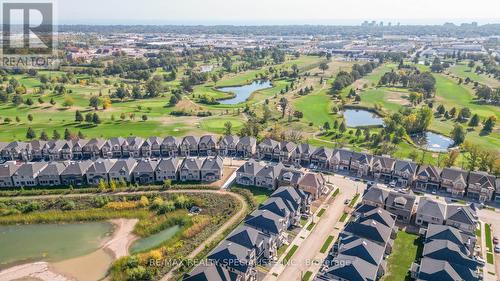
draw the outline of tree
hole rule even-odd
[[[224,123],[224,135],[226,136],[228,136],[232,135],[232,128],[233,126],[231,122],[229,121],[228,121]]]
[[[71,133],[67,127],[64,132],[64,139],[67,140],[71,140],[72,136]]]
[[[476,114],[474,114],[469,122],[468,126],[473,127],[477,127],[479,125],[480,119],[478,115]]]
[[[143,116],[142,114],[142,119],[143,121],[147,121],[148,120],[148,116],[144,114]]]
[[[466,133],[465,129],[459,124],[455,124],[455,125],[451,133],[451,136],[454,141],[455,145],[459,145],[463,143],[465,139]]]
[[[346,125],[344,121],[343,120],[339,127],[339,130],[342,135],[346,130]]]
[[[62,105],[65,107],[70,107],[74,105],[74,99],[72,97],[69,96],[65,97],[65,98]]]
[[[36,134],[34,130],[30,127],[29,127],[26,134],[26,138],[31,140],[35,138],[36,138]]]
[[[89,106],[95,108],[93,109],[98,110],[99,102],[100,102],[98,97],[96,96],[92,96],[89,100]]]
[[[93,117],[92,113],[87,113],[85,116],[85,122],[90,123],[92,123],[92,117]]]
[[[323,71],[323,73],[329,68],[328,64],[326,62],[322,62],[319,66],[319,69]]]
[[[490,116],[484,123],[484,125],[482,131],[483,134],[490,134],[492,131],[495,125],[496,121],[496,117],[494,116]]]
[[[61,137],[60,133],[56,130],[54,130],[52,135],[52,139],[55,140],[59,140]]]
[[[12,99],[12,103],[16,106],[18,106],[22,104],[23,102],[21,95],[17,94],[15,94]]]
[[[31,122],[33,121],[33,115],[32,114],[28,114],[27,117],[28,121]]]
[[[330,124],[328,121],[326,122],[325,122],[323,126],[324,130],[329,131],[331,129]]]
[[[101,122],[99,115],[96,113],[94,113],[92,117],[92,122],[95,124],[100,124]]]
[[[78,138],[81,139],[85,139],[85,138],[84,134],[80,131],[78,131]]]
[[[288,104],[288,100],[284,97],[282,97],[279,102],[279,105],[281,109],[282,113],[282,118],[284,118]]]
[[[50,100],[50,104],[53,105],[57,104],[56,103],[56,102],[52,97]]]
[[[361,134],[361,129],[359,128],[357,128],[355,134],[356,138],[360,138],[359,137]]]
[[[44,131],[42,131],[40,136],[40,140],[47,141],[49,140],[49,138],[46,132]]]
[[[454,166],[457,159],[459,155],[459,150],[457,149],[453,149],[449,151],[444,160],[444,166],[446,167],[450,167]]]
[[[75,121],[80,123],[84,121],[84,120],[83,116],[79,110],[78,109],[75,113]]]

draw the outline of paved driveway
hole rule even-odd
[[[334,201],[330,203],[328,208],[319,220],[316,218],[317,223],[308,237],[303,241],[282,273],[278,277],[268,274],[264,280],[276,280],[285,281],[300,280],[302,274],[309,270],[313,261],[321,263],[325,254],[320,254],[320,250],[329,235],[335,234],[335,238],[337,238],[337,232],[334,227],[342,215],[345,207],[344,202],[347,199],[352,199],[356,193],[356,188],[361,194],[366,186],[361,182],[357,182],[337,175],[335,176],[329,176],[329,182],[340,189],[340,193]]]
[[[492,231],[492,235],[497,237],[500,238],[500,213],[497,209],[497,211],[493,211],[485,209],[480,209],[477,213],[480,219],[481,220],[485,223],[491,224]],[[496,272],[497,280],[500,280],[498,277],[500,276],[500,254],[495,254],[495,268]],[[484,272],[485,280],[490,275],[486,272]],[[484,230],[483,228],[482,232],[483,238],[484,236]],[[486,261],[486,256],[485,259]]]

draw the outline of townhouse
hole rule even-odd
[[[467,193],[467,197],[477,201],[484,202],[492,200],[495,190],[495,184],[496,178],[484,172],[473,171],[469,173],[468,182]]]
[[[277,186],[278,181],[277,181],[279,174],[280,176],[281,171],[284,167],[282,163],[277,163],[279,164],[267,164],[265,165],[256,173],[255,178],[255,186],[264,188],[272,190],[274,190]]]
[[[177,181],[179,178],[179,170],[182,163],[182,159],[175,157],[171,157],[167,158],[162,158],[158,164],[155,170],[155,176],[156,182],[163,182],[166,180]]]
[[[481,280],[478,263],[473,257],[473,251],[470,250],[474,248],[475,239],[474,235],[468,235],[450,226],[430,225],[425,233],[425,237],[422,258],[419,263],[414,263],[410,269],[411,277],[416,280],[420,281],[443,280]]]
[[[164,139],[160,146],[161,153],[162,157],[177,157],[179,154],[179,140],[175,137],[169,136],[165,138]]]
[[[416,198],[412,191],[398,191],[390,190],[379,187],[372,187],[365,191],[362,200],[362,204],[379,208],[382,208],[396,216],[397,221],[407,224],[411,222],[412,217],[415,212],[415,208]]]
[[[415,178],[415,175],[417,171],[417,164],[409,160],[399,160],[399,159],[395,161],[394,165],[394,169],[392,179],[396,182],[396,186],[407,187],[407,186],[411,186]]]
[[[217,181],[223,178],[223,160],[220,156],[216,156],[214,157],[206,157],[203,162],[200,172],[201,181],[210,182]]]
[[[347,171],[350,169],[350,165],[353,152],[347,149],[336,149],[333,153],[333,154],[330,160],[330,166],[331,166],[330,170],[339,171]]]
[[[199,138],[194,136],[185,136],[182,140],[179,145],[180,156],[197,156],[198,154],[198,148]]]
[[[316,150],[316,148],[306,143],[304,144],[298,144],[295,149],[292,153],[290,157],[291,158],[290,162],[295,164],[299,166],[303,166],[307,167],[310,165],[311,157],[312,153]]]
[[[441,174],[442,170],[440,168],[430,165],[421,165],[418,170],[417,175],[416,173],[415,188],[424,191],[435,191],[439,190],[441,179]]]
[[[12,175],[12,179],[14,187],[33,187],[39,185],[38,178],[39,174],[48,164],[44,162],[35,162],[33,163],[27,163],[20,166]]]
[[[257,157],[260,159],[268,161],[278,161],[279,159],[281,149],[280,142],[274,140],[269,138],[267,138],[263,140],[257,145]]]
[[[253,159],[250,159],[237,169],[236,174],[236,183],[241,185],[248,186],[255,186],[256,184],[256,178],[257,174],[263,167],[261,164]]]
[[[43,151],[46,145],[47,145],[47,141],[38,140],[34,140],[29,143],[31,158],[32,161],[40,161],[44,159]]]
[[[298,182],[297,186],[302,190],[311,196],[311,199],[314,200],[318,199],[322,195],[328,193],[328,189],[326,186],[326,182],[323,174],[319,173],[307,173],[301,177]]]
[[[471,207],[457,204],[447,204],[443,202],[435,201],[429,198],[424,197],[420,198],[419,205],[416,214],[416,224],[425,228],[432,224],[441,225],[446,225],[454,227],[465,233],[470,234],[474,233],[477,227],[478,219],[476,212]]]
[[[12,187],[14,186],[13,182],[12,177],[16,171],[19,167],[20,166],[17,166],[15,162],[11,161],[9,161],[0,165],[0,187]]]
[[[332,166],[331,166],[330,162],[332,158],[333,152],[331,149],[323,147],[319,147],[312,152],[311,156],[311,160],[310,160],[312,168],[317,169],[326,170],[331,169]]]
[[[249,157],[253,157],[257,152],[257,142],[255,138],[253,137],[247,136],[243,136],[245,137],[241,137],[237,145],[236,155],[240,157],[248,158]]]
[[[69,185],[78,186],[84,185],[87,183],[86,178],[86,172],[93,163],[91,160],[83,160],[85,161],[70,162],[68,166],[64,169],[60,176],[62,185],[69,186]]]
[[[217,155],[218,149],[217,145],[217,141],[213,135],[205,135],[200,138],[198,146],[198,155],[201,156],[213,156]]]
[[[484,172],[470,172],[454,167],[441,169],[431,165],[420,165],[408,160],[397,160],[387,156],[373,156],[367,153],[353,152],[347,149],[330,149],[322,147],[317,148],[306,144],[296,144],[292,142],[280,142],[270,139],[266,139],[259,143],[252,137],[225,136],[218,141],[211,134],[200,137],[186,136],[180,140],[171,136],[163,138],[151,137],[145,139],[137,137],[102,139],[96,138],[88,140],[81,139],[68,141],[62,140],[0,143],[0,161],[54,161],[90,159],[153,158],[187,156],[221,156],[254,157],[299,166],[328,171],[349,171],[357,177],[391,183],[391,186],[412,187],[416,189],[429,192],[444,191],[456,197],[465,197],[481,202],[500,200],[497,178]],[[282,184],[298,186],[296,173],[279,173],[279,169],[275,171],[269,167],[258,167],[259,177],[256,173],[244,179],[238,178],[243,182],[253,179],[256,186],[255,178],[259,178],[258,185],[273,189]],[[269,179],[277,176],[277,180]],[[274,185],[270,181],[277,181]],[[210,173],[209,177],[216,176]]]
[[[108,176],[110,181],[121,182],[132,182],[133,180],[133,172],[137,164],[136,160],[132,158],[129,158],[125,159],[118,159],[114,164],[109,171],[109,175]]]
[[[236,156],[237,152],[237,147],[239,140],[240,140],[238,136],[225,136],[219,141],[218,146],[218,154],[223,157],[232,156]]]
[[[144,139],[139,137],[128,137],[122,146],[122,153],[123,157],[127,157],[138,158],[140,157],[140,147],[141,149],[143,142],[144,144]]]
[[[150,159],[141,159],[137,161],[137,165],[134,168],[134,169],[132,173],[134,182],[141,184],[151,184],[155,183],[155,170],[159,162],[158,160]]]
[[[319,281],[334,280],[378,280],[385,274],[387,266],[386,256],[391,253],[394,239],[396,237],[395,226],[395,216],[380,208],[366,205],[362,205],[356,210],[355,214],[342,231],[330,251],[330,254],[325,261],[323,266],[315,279]]]
[[[300,223],[300,216],[304,210],[308,210],[310,202],[306,194],[294,187],[281,187],[272,194],[268,200],[261,205],[259,209],[248,215],[243,224],[230,233],[217,247],[208,254],[207,261],[199,264],[190,272],[183,276],[183,280],[257,280],[256,265],[266,263],[277,260],[278,249],[287,242],[287,229]]]
[[[66,169],[67,165],[69,165],[69,162],[65,161],[61,162],[49,162],[46,167],[39,172],[38,177],[38,182],[40,186],[58,186],[62,185],[61,180],[61,176],[62,172]]]
[[[109,172],[116,162],[116,160],[114,159],[99,159],[95,161],[94,161],[88,169],[87,168],[86,175],[87,183],[90,185],[96,185],[100,183],[101,181],[107,183],[110,181],[109,176]]]
[[[201,181],[201,173],[200,173],[203,163],[204,163],[204,159],[196,157],[187,157],[183,162],[180,168],[180,181]]]
[[[106,141],[102,139],[97,138],[93,138],[88,141],[82,148],[82,155],[83,159],[96,159],[102,157],[101,153],[102,149],[106,143]]]
[[[161,145],[163,141],[161,138],[157,137],[148,137],[142,144],[140,148],[140,155],[145,158],[156,157],[160,157],[161,155]]]
[[[103,147],[102,156],[105,158],[122,158],[123,156],[122,149],[125,145],[126,141],[126,139],[121,137],[116,137],[109,139]]]
[[[392,176],[394,169],[394,165],[396,160],[388,156],[374,156],[372,164],[372,173],[375,179],[384,182],[388,183],[392,178]]]
[[[350,171],[356,175],[358,177],[366,177],[371,173],[373,162],[372,164],[373,158],[373,156],[369,154],[363,153],[354,152],[352,155],[350,165]]]
[[[74,160],[82,160],[83,158],[83,147],[87,144],[88,140],[82,139],[78,139],[80,140],[72,140],[68,142],[71,142],[71,159]]]
[[[441,188],[445,190],[453,196],[462,197],[464,196],[466,190],[468,177],[468,172],[465,171],[458,168],[444,168],[441,174]]]

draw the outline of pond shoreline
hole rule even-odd
[[[86,255],[52,263],[42,261],[23,264],[7,268],[7,269],[0,271],[0,281],[14,280],[24,278],[33,278],[45,281],[68,281],[77,280],[81,281],[102,279],[106,276],[109,268],[113,261],[129,254],[129,248],[138,237],[133,234],[133,230],[139,219],[113,219],[108,221],[114,225],[113,235],[109,238],[103,240],[99,249],[91,253]],[[91,271],[94,276],[89,276]]]

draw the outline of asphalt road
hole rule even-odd
[[[330,176],[330,182],[336,187],[340,188],[340,193],[335,200],[330,205],[314,228],[310,235],[306,238],[293,256],[290,262],[276,280],[285,281],[300,280],[302,274],[309,270],[312,261],[316,261],[320,255],[320,250],[329,235],[334,234],[338,232],[335,228],[336,223],[338,222],[344,211],[344,201],[347,199],[351,199],[355,196],[357,188],[359,193],[362,193],[365,187],[363,183],[359,182],[336,175],[337,176]],[[338,238],[336,234],[334,238]]]

